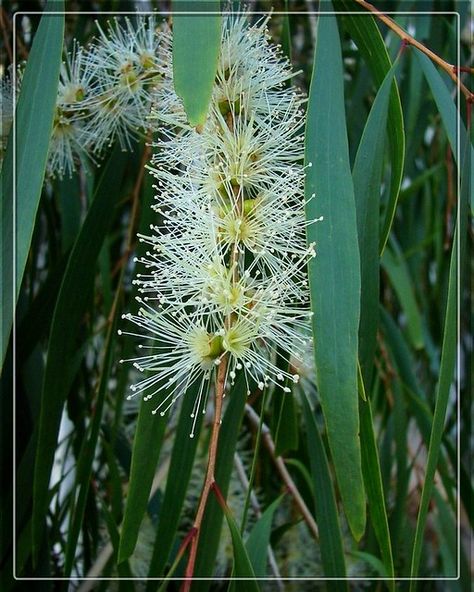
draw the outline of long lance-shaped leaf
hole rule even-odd
[[[418,516],[411,566],[411,577],[417,577],[423,542],[423,536],[427,513],[434,483],[434,475],[436,470],[446,411],[452,379],[456,355],[456,310],[457,306],[456,297],[457,249],[455,244],[452,251],[449,278],[448,292],[439,380],[436,393],[436,402],[428,451],[428,457],[424,483]],[[459,226],[457,226],[454,238],[456,242]],[[416,585],[412,582],[410,586],[411,591],[415,589]]]
[[[377,443],[375,438],[370,399],[366,401],[359,400],[359,407],[361,427],[362,461],[364,480],[368,498],[368,504],[372,525],[378,541],[386,574],[390,577],[394,578],[394,569],[390,535],[386,510]],[[387,582],[389,589],[394,591],[394,582]]]
[[[359,540],[365,529],[365,496],[362,476],[359,431],[357,366],[360,305],[360,267],[354,194],[349,159],[344,101],[343,68],[339,35],[335,17],[330,14],[319,17],[313,72],[310,89],[306,131],[305,161],[307,166],[305,191],[306,201],[306,218],[310,222],[323,214],[324,221],[308,226],[308,241],[316,243],[317,257],[310,262],[309,271],[317,379],[327,429],[329,444],[347,519],[354,537]]]
[[[285,495],[281,495],[269,505],[258,520],[253,526],[245,543],[246,548],[251,561],[254,572],[257,577],[265,577],[266,573],[267,555],[268,547],[270,542],[271,528],[273,517],[276,510],[279,506]]]
[[[64,576],[70,577],[76,552],[79,535],[84,516],[93,468],[93,463],[97,445],[110,372],[111,367],[116,325],[116,319],[114,318],[108,330],[105,346],[104,361],[97,391],[97,396],[94,408],[94,415],[91,422],[88,435],[83,441],[77,464],[75,487],[79,492],[71,513],[71,522],[68,534],[65,557]]]
[[[182,13],[173,15],[173,76],[175,91],[182,100],[190,124],[194,126],[201,126],[205,122],[212,94],[216,73],[221,40],[221,17],[219,13],[219,4],[218,0],[194,1],[181,1],[173,0],[173,11]],[[210,14],[200,14],[207,11]]]
[[[387,74],[378,92],[366,123],[356,156],[352,173],[353,177],[361,268],[361,312],[359,328],[359,356],[364,383],[370,386],[376,345],[376,337],[378,321],[378,310],[380,266],[379,251],[379,232],[380,189],[383,166],[386,126],[391,90],[398,62],[397,60]]]
[[[422,318],[415,296],[409,270],[403,255],[395,240],[391,240],[382,257],[382,265],[388,276],[402,308],[407,318],[407,332],[412,344],[415,349],[421,349],[423,345]]]
[[[391,90],[387,125],[391,162],[391,169],[390,192],[381,233],[379,250],[382,253],[388,240],[397,205],[403,174],[405,154],[405,138],[403,116],[398,88],[394,79]],[[364,58],[377,85],[381,85],[392,64],[382,36],[374,18],[370,15],[344,14],[342,19],[345,27]],[[341,0],[336,3],[337,8],[346,11],[354,11],[355,3],[351,0]]]
[[[245,581],[245,590],[249,592],[259,592],[260,589],[255,578],[255,573],[247,550],[243,542],[240,531],[231,512],[218,488],[214,486],[214,492],[224,513],[230,532],[232,541],[234,562],[232,576],[238,579]],[[237,580],[233,579],[229,587],[229,592],[237,592]],[[239,580],[239,586],[241,585]]]
[[[321,556],[325,575],[332,578],[345,578],[345,565],[344,552],[335,496],[328,463],[326,455],[313,412],[304,393],[302,393],[302,401],[307,433],[307,447],[310,460],[317,522],[319,531]],[[331,582],[331,590],[348,591],[347,583],[342,580],[338,582]]]
[[[55,109],[64,32],[64,15],[47,15],[52,10],[64,10],[63,0],[50,0],[46,6],[33,42],[22,81],[22,87],[16,111],[15,124],[16,128],[15,133],[16,159],[14,159],[14,145],[10,136],[0,178],[0,187],[2,207],[1,242],[2,247],[1,272],[2,323],[1,366],[4,359],[12,326],[13,315],[21,284],[31,241],[42,188]],[[16,272],[13,278],[14,249],[16,249]],[[16,211],[15,234],[13,230],[14,211]]]
[[[139,413],[133,445],[131,466],[128,492],[118,554],[118,564],[127,559],[134,551],[138,538],[140,526],[147,507],[150,492],[163,440],[166,424],[165,420],[152,414],[150,404],[142,400]]]
[[[104,171],[96,191],[95,197],[73,248],[60,289],[52,321],[44,380],[42,390],[36,457],[33,484],[33,508],[32,523],[33,553],[37,554],[41,540],[42,528],[48,505],[48,488],[63,406],[67,396],[69,381],[68,369],[76,351],[76,339],[94,281],[95,265],[100,249],[112,220],[111,212],[116,201],[126,156],[117,149],[111,157]]]
[[[461,146],[465,146],[469,141],[468,135],[465,127],[462,121],[458,120],[459,116],[455,104],[447,87],[433,64],[426,56],[414,48],[413,50],[432,92],[435,101],[441,116],[442,122],[445,129],[455,159],[460,167],[457,145],[458,131],[457,125],[459,121],[460,143]],[[468,148],[471,165],[474,164],[474,149],[471,143]],[[471,215],[474,215],[474,192],[470,191],[470,201]]]
[[[446,306],[439,378],[436,391],[436,400],[431,431],[425,477],[418,515],[411,561],[410,575],[413,579],[418,575],[428,508],[434,485],[434,477],[438,462],[447,406],[452,382],[456,357],[457,329],[457,305],[459,260],[463,261],[467,227],[467,213],[470,185],[470,170],[472,155],[472,148],[467,135],[461,137],[461,154],[460,158],[461,182],[456,227],[454,235],[450,263],[447,301]],[[429,79],[432,92],[439,106],[444,101],[446,86],[436,71],[437,79],[433,74]],[[416,588],[416,580],[412,580],[409,589],[413,592]],[[447,121],[442,116],[448,135]]]

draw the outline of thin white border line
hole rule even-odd
[[[18,581],[121,581],[155,581],[181,581],[185,578],[149,577],[145,578],[95,577],[80,576],[62,577],[20,577],[16,575],[16,403],[16,233],[16,108],[13,112],[13,259],[12,263],[13,277],[12,285],[13,291],[12,349],[13,353],[12,367],[13,371],[13,525],[13,580]],[[235,580],[250,581],[271,581],[275,580],[290,581],[430,581],[457,581],[461,578],[460,566],[461,544],[460,511],[460,376],[461,369],[460,354],[460,338],[461,334],[460,315],[460,262],[460,232],[457,236],[457,376],[455,380],[457,400],[457,552],[457,575],[446,577],[396,577],[392,578],[376,577],[347,577],[343,578],[327,577],[295,577],[291,578],[279,577],[254,578],[226,577],[214,578],[194,577],[193,580],[206,581],[231,581]],[[121,15],[144,16],[148,15],[169,16],[173,14],[191,14],[183,11],[83,11],[50,11],[47,15]],[[369,16],[373,13],[365,11],[284,11],[232,11],[232,14],[273,15],[364,15]],[[384,11],[384,14],[418,16],[455,16],[457,37],[456,56],[458,71],[460,66],[460,13],[455,11]],[[460,81],[458,77],[456,103],[457,111],[456,140],[457,162],[457,216],[459,211],[461,162],[460,139],[461,120],[460,113]],[[16,16],[43,15],[45,11],[18,11],[13,14],[13,39],[16,39]],[[13,102],[16,106],[16,46],[13,42]],[[209,14],[228,14],[217,11],[195,11],[192,15]]]
[[[228,15],[246,15],[248,14],[266,16],[281,15],[291,14],[292,15],[358,15],[367,15],[371,16],[377,14],[370,11],[271,11],[253,11],[250,13],[246,11],[193,11],[192,13],[184,11],[136,11],[138,12],[122,11],[111,12],[93,11],[48,11],[47,15],[65,15],[69,14],[76,15],[96,15],[103,14],[107,15],[158,16],[189,15],[217,15],[221,14]],[[383,15],[406,15],[410,16],[437,15],[444,16],[448,15],[460,17],[459,12],[453,11],[383,11]],[[43,15],[45,11],[17,11],[13,16]]]

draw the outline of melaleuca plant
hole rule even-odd
[[[278,589],[314,589],[323,580],[359,579],[353,586],[379,592],[381,579],[391,589],[396,579],[455,578],[467,562],[461,543],[469,531],[470,484],[459,487],[458,472],[467,474],[469,397],[458,397],[468,383],[464,364],[472,350],[463,252],[470,239],[468,229],[470,90],[469,18],[462,13],[415,13],[391,16],[362,0],[317,7],[275,4],[272,15],[264,2],[251,2],[249,7],[212,2],[145,3],[150,13],[99,13],[118,4],[89,2],[87,12],[74,12],[80,3],[32,0],[27,6],[5,0],[0,14],[2,231],[2,282],[1,467],[15,466],[1,481],[1,590],[23,590],[27,579],[62,580],[81,591],[122,587],[115,579],[144,580],[131,585],[145,591],[227,589],[257,592]]]

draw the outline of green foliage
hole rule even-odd
[[[9,142],[6,156],[0,179],[0,190],[2,194],[2,289],[2,339],[0,364],[3,365],[12,325],[13,313],[20,290],[32,238],[44,177],[49,144],[55,109],[56,91],[58,82],[64,31],[64,17],[60,15],[50,16],[42,19],[33,43],[22,81],[23,92],[17,106],[16,125],[16,155],[12,136]],[[45,8],[45,12],[63,9],[63,2],[50,1]],[[14,278],[9,275],[14,256],[16,273]],[[14,210],[16,204],[16,224],[13,230]],[[15,163],[16,175],[12,172]],[[13,254],[13,240],[16,250]],[[12,282],[16,289],[12,289]]]
[[[173,64],[174,84],[177,95],[182,98],[188,118],[189,124],[195,126],[202,125],[205,121],[216,75],[220,44],[221,32],[221,18],[219,14],[219,4],[218,0],[194,1],[173,0]]]
[[[306,128],[306,218],[310,221],[323,214],[325,221],[308,227],[308,240],[316,244],[317,256],[308,266],[312,300],[315,359],[318,391],[321,398],[331,451],[347,518],[354,537],[358,540],[363,535],[365,527],[365,500],[361,467],[357,403],[358,399],[357,376],[358,331],[360,310],[360,266],[353,183],[350,168],[345,117],[342,58],[336,19],[328,14],[319,20]]]
[[[470,533],[472,485],[469,478],[469,373],[466,361],[472,354],[469,292],[465,281],[471,271],[472,230],[469,226],[470,177],[473,154],[464,99],[454,100],[452,81],[420,51],[408,46],[398,54],[401,41],[372,15],[348,14],[361,6],[342,0],[333,4],[342,15],[318,17],[315,48],[311,23],[305,14],[275,14],[269,21],[269,33],[300,72],[295,82],[308,92],[306,138],[306,213],[309,222],[323,215],[325,220],[308,226],[308,240],[316,242],[316,256],[309,264],[315,352],[308,351],[308,368],[297,368],[301,382],[270,386],[266,394],[238,377],[225,397],[215,479],[226,506],[211,493],[202,526],[195,568],[192,592],[229,589],[228,577],[251,578],[233,589],[271,590],[276,582],[256,582],[253,577],[362,577],[367,590],[381,589],[371,578],[456,576],[458,557],[463,576],[469,571],[465,550],[457,547],[457,527]],[[17,244],[12,244],[13,143],[10,138],[2,169],[2,351],[0,456],[6,476],[0,487],[1,590],[24,588],[10,576],[54,578],[98,574],[106,578],[147,578],[146,590],[178,590],[189,552],[180,547],[193,526],[208,455],[213,393],[211,388],[207,413],[199,415],[194,438],[189,438],[196,386],[189,387],[171,416],[152,415],[150,404],[125,397],[137,371],[118,360],[135,357],[134,338],[117,336],[122,312],[135,310],[132,261],[151,247],[135,239],[161,216],[149,207],[161,190],[143,168],[152,150],[140,142],[128,153],[112,147],[102,170],[92,165],[69,178],[43,182],[62,44],[69,49],[74,34],[86,43],[92,36],[92,14],[62,16],[31,14],[31,40],[26,28],[18,27],[19,49],[28,60],[16,113]],[[175,83],[193,127],[205,121],[216,72],[221,16],[173,14]],[[400,17],[399,24],[449,62],[456,62],[455,17],[436,13]],[[275,366],[285,371],[295,363],[275,353]],[[469,62],[469,43],[459,40],[461,64]],[[328,579],[327,589],[348,590],[348,582]],[[16,246],[16,294],[10,267]],[[215,9],[219,3],[196,3],[192,9]],[[10,331],[16,299],[15,349]],[[135,582],[123,579],[117,589],[135,589]],[[237,453],[246,478],[233,467]],[[317,539],[301,507],[317,525]],[[292,10],[291,1],[275,5],[275,9]],[[187,3],[174,2],[173,11],[186,10]],[[8,534],[14,509],[16,531]],[[465,577],[453,589],[468,589]],[[106,580],[97,589],[116,589]],[[463,482],[456,481],[458,460]],[[16,489],[9,478],[14,467]],[[461,31],[468,18],[461,14]],[[102,8],[116,10],[115,2]]]

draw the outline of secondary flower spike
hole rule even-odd
[[[303,95],[286,83],[293,75],[288,62],[270,41],[267,27],[268,17],[250,27],[246,16],[226,15],[223,20],[222,40],[217,75],[207,121],[199,133],[188,125],[181,103],[169,84],[164,84],[158,92],[155,118],[163,136],[149,168],[157,180],[156,211],[160,222],[152,226],[149,236],[140,236],[149,246],[148,253],[138,261],[141,268],[135,279],[141,307],[137,315],[123,315],[138,328],[128,333],[144,339],[139,347],[144,354],[131,360],[144,377],[131,387],[131,397],[141,394],[147,399],[157,399],[152,412],[164,414],[194,381],[200,382],[193,413],[192,437],[198,412],[204,412],[209,383],[213,381],[219,365],[226,356],[226,383],[233,383],[239,373],[243,374],[249,394],[252,383],[262,389],[271,383],[283,385],[285,380],[299,381],[298,373],[282,371],[276,364],[276,352],[290,360],[303,360],[310,337],[309,291],[306,270],[308,259],[315,256],[314,244],[307,246],[304,204],[303,131],[304,127]],[[164,78],[172,79],[172,66],[169,62]]]

